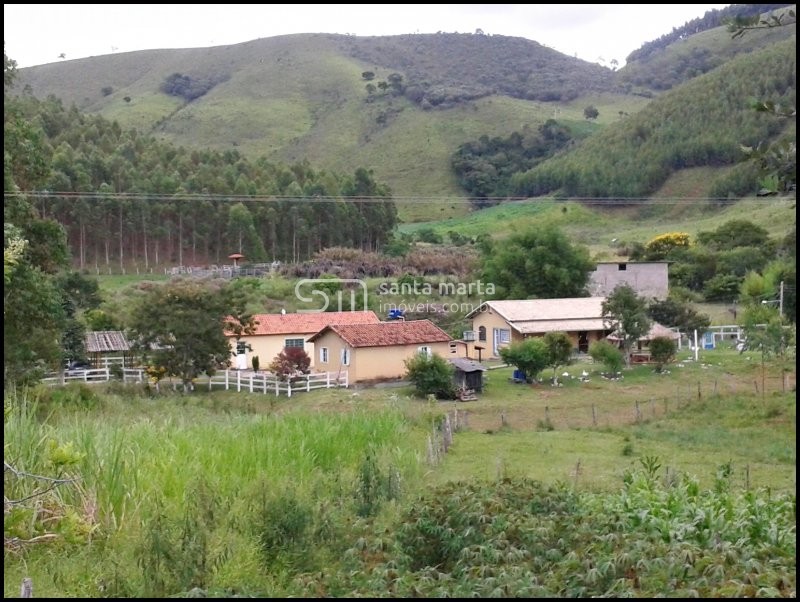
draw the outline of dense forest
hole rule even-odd
[[[589,138],[572,152],[547,161],[525,173],[512,177],[511,193],[515,196],[538,196],[560,190],[567,197],[643,198],[659,188],[671,173],[687,167],[732,165],[743,158],[742,145],[754,147],[783,133],[794,136],[794,122],[773,113],[752,110],[753,98],[768,99],[781,106],[794,106],[796,101],[796,43],[793,38],[756,53],[741,56],[708,74],[697,78],[661,96],[640,112]],[[758,190],[758,181],[751,165],[743,164],[712,185],[712,196],[723,198],[753,193]]]
[[[388,188],[376,182],[368,170],[361,168],[350,176],[313,169],[306,161],[289,166],[244,157],[237,151],[187,150],[120,127],[118,123],[65,108],[54,96],[42,101],[27,96],[6,104],[6,157],[17,159],[32,151],[36,169],[16,159],[6,170],[5,196],[37,190],[31,197],[39,214],[63,224],[77,267],[112,265],[148,268],[154,265],[170,264],[189,265],[226,262],[229,253],[243,253],[248,261],[301,260],[326,247],[343,246],[374,251],[386,242],[398,219]]]
[[[511,195],[510,184],[511,177],[516,173],[526,171],[568,146],[573,139],[572,131],[552,118],[534,130],[527,125],[519,132],[514,132],[506,138],[482,136],[479,140],[461,145],[452,157],[452,166],[458,178],[459,183],[471,196],[476,207],[483,207],[490,203],[487,199],[507,197]]]
[[[612,73],[606,68],[565,55],[531,40],[488,34],[478,29],[474,34],[445,33],[405,35],[385,37],[347,37],[342,41],[348,54],[369,64],[403,70],[407,78],[400,92],[423,108],[447,108],[461,102],[494,94],[501,94],[520,99],[546,101],[568,101],[588,92],[608,92],[617,89]]]

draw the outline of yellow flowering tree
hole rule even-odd
[[[680,232],[669,232],[655,237],[646,243],[645,248],[645,255],[648,260],[660,260],[666,258],[672,250],[683,248],[688,248],[690,243],[690,238],[688,233]]]

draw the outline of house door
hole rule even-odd
[[[588,333],[587,331],[579,331],[578,336],[578,351],[581,353],[587,353],[589,348]]]
[[[511,334],[509,329],[505,329],[493,328],[493,356],[497,357],[499,354],[499,349],[504,346],[508,345],[511,341]]]
[[[236,370],[247,370],[247,344],[243,341],[237,341],[236,358]]]

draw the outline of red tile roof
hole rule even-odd
[[[379,323],[381,319],[372,311],[338,312],[291,313],[283,314],[256,314],[254,317],[256,325],[253,335],[313,334],[332,324],[346,324]],[[227,336],[232,336],[230,332],[226,332]]]
[[[352,324],[344,325],[340,324],[327,326],[308,340],[312,342],[327,332],[331,331],[335,333],[352,347],[369,347],[403,345],[419,344],[439,342],[448,342],[452,340],[448,334],[428,320],[382,322],[374,324]]]

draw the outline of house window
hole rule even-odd
[[[618,264],[618,270],[621,271],[626,271],[627,269],[627,264],[625,263],[622,263]]]
[[[320,349],[319,358],[321,363],[328,363],[328,349],[327,347],[323,347],[321,348]]]
[[[237,341],[236,346],[236,354],[239,355],[243,355],[246,353],[247,347],[247,343],[244,341]]]
[[[478,337],[479,341],[481,341],[485,342],[487,339],[487,334],[486,327],[484,326],[480,326],[478,330],[479,335]]]
[[[341,350],[341,361],[342,365],[349,366],[350,362],[350,356],[349,349],[345,348]]]
[[[418,353],[423,354],[427,357],[430,358],[432,354],[431,348],[428,346],[420,346],[418,349]]]
[[[300,338],[295,338],[291,339],[285,339],[285,343],[284,347],[287,348],[295,347],[296,348],[304,348],[304,339]]]
[[[457,352],[457,344],[455,343],[449,343],[450,351],[452,354],[456,354]]]

